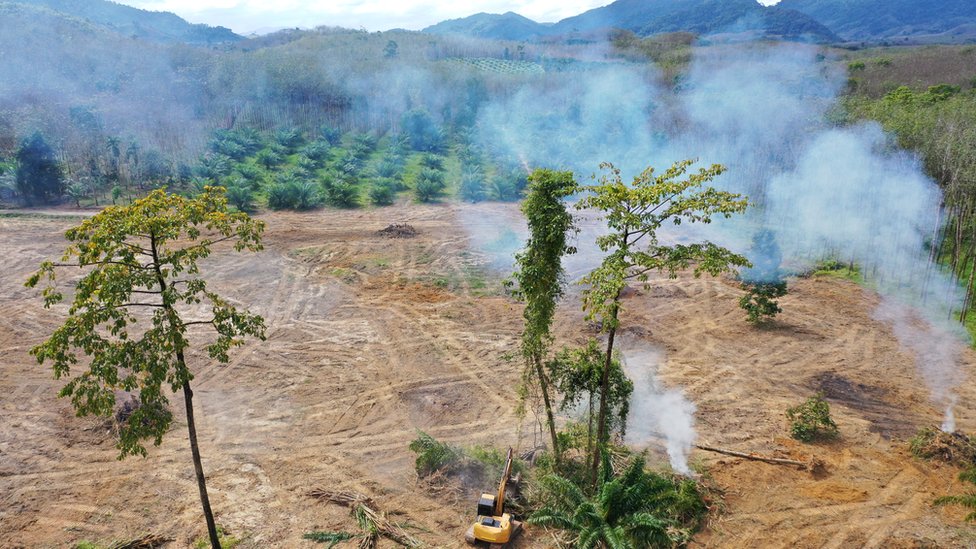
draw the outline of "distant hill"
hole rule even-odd
[[[544,25],[513,12],[507,12],[501,15],[497,14],[480,13],[460,19],[447,20],[426,28],[422,31],[434,34],[457,34],[479,38],[503,40],[524,40],[544,35],[548,32],[549,25]]]
[[[511,40],[528,40],[544,36],[589,34],[595,31],[613,28],[629,30],[643,36],[665,32],[688,31],[703,34],[726,32],[752,32],[771,37],[819,42],[835,41],[838,37],[829,29],[806,14],[778,7],[765,7],[754,0],[618,0],[608,5],[593,9],[550,25],[545,25],[511,12],[501,15],[482,13],[465,18],[446,21],[427,28],[423,32],[460,34],[474,37]]]
[[[808,15],[778,6],[765,7],[754,0],[695,0],[684,2],[681,9],[651,17],[637,32],[642,35],[657,34],[667,32],[686,31],[702,34],[710,34],[718,32],[737,32],[756,31],[766,36],[791,40],[805,40],[815,42],[834,42],[839,37],[827,27]]]
[[[852,41],[876,41],[882,39],[927,38],[931,41],[950,42],[976,41],[976,1],[972,0],[782,0],[778,7],[800,11],[818,20],[830,28],[844,39]]]
[[[201,24],[192,24],[172,13],[147,11],[105,0],[6,0],[9,2],[43,7],[100,25],[107,27],[122,35],[164,43],[184,43],[200,45],[209,45],[239,41],[244,39],[225,27],[213,27]]]

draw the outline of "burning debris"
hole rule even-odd
[[[392,224],[377,232],[379,235],[388,237],[389,238],[413,238],[419,234],[417,230],[412,226],[408,224]]]
[[[962,467],[971,467],[976,465],[976,439],[960,431],[947,432],[931,427],[927,427],[920,430],[910,442],[910,449],[912,454],[920,458],[940,461]]]

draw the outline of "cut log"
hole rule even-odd
[[[799,467],[805,469],[810,467],[810,463],[796,460],[778,458],[751,453],[740,452],[696,444],[695,447],[702,450],[745,459],[780,465],[790,465]]]

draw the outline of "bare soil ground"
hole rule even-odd
[[[411,531],[433,546],[459,547],[476,502],[430,494],[417,484],[407,446],[418,428],[453,444],[533,445],[530,421],[520,432],[513,411],[519,363],[506,358],[516,352],[522,309],[498,289],[508,245],[520,229],[514,205],[404,205],[375,210],[267,214],[266,250],[258,255],[215,254],[204,269],[219,291],[268,319],[268,341],[251,341],[222,366],[193,355],[198,427],[217,522],[245,541],[241,547],[315,547],[301,535],[312,530],[355,530],[347,510],[305,496],[314,487],[362,491],[417,528]],[[930,506],[936,496],[963,491],[953,468],[913,459],[905,443],[918,427],[941,421],[910,356],[899,347],[889,328],[870,316],[878,297],[854,284],[834,279],[795,280],[777,323],[761,330],[747,324],[737,302],[740,291],[732,280],[688,277],[631,292],[623,322],[631,336],[667,352],[658,374],[667,386],[682,387],[697,406],[697,427],[701,443],[802,459],[815,456],[828,464],[822,475],[699,452],[694,455],[724,492],[724,504],[694,543],[700,547],[963,547],[976,545],[976,530],[962,522],[963,510]],[[62,311],[42,309],[38,295],[21,284],[40,261],[56,257],[63,247],[62,233],[74,220],[54,217],[0,217],[0,547],[66,547],[83,538],[102,542],[154,532],[173,538],[172,547],[185,547],[204,534],[184,425],[180,421],[149,457],[117,461],[113,438],[101,420],[74,417],[69,403],[55,396],[62,384],[26,353],[58,324]],[[784,410],[820,390],[826,394],[842,435],[836,442],[807,446],[787,438]],[[572,343],[590,336],[571,294],[558,317],[559,342]],[[976,392],[969,383],[962,388],[957,413],[960,429],[976,431]],[[420,233],[411,238],[387,238],[377,232],[392,223],[408,223]],[[531,528],[518,546],[525,548],[550,547],[549,535]],[[976,356],[967,350],[962,367],[971,372]],[[177,418],[182,418],[181,399],[172,399]]]

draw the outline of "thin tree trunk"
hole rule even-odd
[[[183,389],[189,438],[192,456],[201,502],[203,508],[212,549],[220,549],[221,547],[212,510],[209,499],[206,484],[206,480],[202,464],[196,433],[192,401],[193,393],[187,380],[183,384]],[[182,351],[178,351],[177,356],[181,366],[185,369],[185,363]]]
[[[619,305],[617,304],[620,294],[619,289],[614,298],[614,303],[611,316],[611,321],[613,325],[608,333],[608,339],[606,355],[601,381],[601,389],[597,431],[597,442],[591,465],[591,481],[594,491],[597,487],[597,480],[602,450],[608,438],[607,420],[609,403],[608,399],[610,372],[616,330],[617,316]]]
[[[220,543],[206,487],[206,480],[202,465],[197,438],[192,401],[193,394],[188,379],[182,385],[184,397],[189,438],[198,487],[212,549],[221,549]],[[163,295],[163,306],[169,314],[169,319],[175,330],[176,314],[165,298],[167,287],[166,280],[161,271],[159,255],[156,244],[156,238],[153,233],[150,237],[150,245],[157,282]],[[181,348],[176,353],[177,362],[183,372],[188,372],[184,354]]]
[[[554,422],[554,416],[548,389],[548,385],[542,364],[541,357],[536,354],[533,358],[543,398],[547,416],[548,425],[550,433],[553,452],[557,469],[561,463],[561,452],[558,444],[558,440]]]

